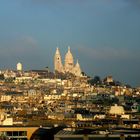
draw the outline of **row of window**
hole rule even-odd
[[[27,136],[27,131],[8,131],[4,132],[0,132],[0,135],[11,136]]]

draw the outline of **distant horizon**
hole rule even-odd
[[[38,68],[28,68],[27,70],[25,66],[24,68],[24,64],[22,62],[18,61],[15,65],[15,67],[13,68],[8,67],[10,68],[5,68],[1,69],[0,67],[0,71],[12,70],[15,71],[17,70],[17,64],[20,63],[21,63],[23,67],[23,71],[37,70],[46,70],[44,69],[48,68],[50,72],[54,72],[54,67],[50,69],[50,67],[46,66]],[[90,75],[84,71],[81,72],[83,72],[88,76],[92,78],[96,77],[97,76],[99,76],[101,79],[102,80],[108,76],[112,76],[113,80],[116,81],[121,82],[123,84],[129,85],[133,87],[134,88],[136,88],[140,86],[138,85],[139,86],[134,86],[129,83],[123,82],[125,81],[121,81],[118,79],[114,79],[114,76],[110,74],[106,75],[103,77],[100,76],[102,75],[94,75],[94,76]],[[75,63],[75,60],[74,61]]]

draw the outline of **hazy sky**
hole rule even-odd
[[[117,80],[136,86],[140,86],[140,0],[0,0],[0,69],[10,68],[15,69],[17,61],[23,62],[24,69],[41,69],[47,66],[53,71],[53,57],[57,46],[59,46],[63,59],[66,52],[67,52],[67,46],[70,45],[75,59],[75,62],[78,57],[82,70],[91,76],[99,75],[103,78],[107,75],[112,75]]]

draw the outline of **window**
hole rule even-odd
[[[18,131],[13,131],[13,136],[18,136]]]
[[[27,136],[27,132],[25,131],[19,131],[19,136]]]
[[[12,136],[12,131],[7,131],[7,136]]]

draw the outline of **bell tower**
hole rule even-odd
[[[62,60],[61,59],[61,55],[58,47],[56,50],[56,52],[54,58],[54,71],[63,72],[64,72],[63,69]]]

